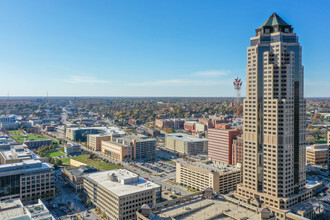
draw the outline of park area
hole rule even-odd
[[[32,134],[32,133],[30,134],[25,134],[11,135],[11,137],[19,143],[24,143],[24,141],[41,140],[52,139],[44,135],[36,134]]]
[[[45,153],[45,157],[57,157],[65,155],[65,154],[58,150],[54,149],[55,150],[50,150],[46,152]]]
[[[121,169],[122,167],[118,165],[111,164],[103,161],[99,159],[89,159],[88,156],[89,156],[88,154],[84,154],[76,157],[72,157],[72,159],[73,159],[80,162],[87,164],[89,166],[93,166],[97,168],[98,169],[104,170]],[[62,158],[62,165],[69,165],[70,158]]]

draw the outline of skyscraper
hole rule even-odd
[[[293,28],[274,12],[256,31],[256,36],[251,38],[251,43],[247,51],[247,96],[244,103],[243,147],[244,151],[243,174],[243,182],[237,186],[236,198],[258,207],[268,207],[279,218],[284,217],[287,209],[311,197],[310,190],[305,188],[306,177],[305,170],[305,107],[306,103],[304,97],[304,71],[301,56],[301,47],[298,41],[298,36],[293,32]]]

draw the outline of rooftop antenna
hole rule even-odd
[[[234,108],[233,107],[234,113],[234,117],[239,117],[240,115],[240,106],[241,108],[240,101],[240,93],[242,85],[242,82],[240,78],[236,77],[233,83],[235,91],[236,91],[236,97],[235,102],[233,106]]]

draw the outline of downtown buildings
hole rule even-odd
[[[136,219],[136,211],[144,204],[154,205],[160,201],[161,195],[161,186],[144,179],[133,173],[127,170],[121,169],[93,173],[84,176],[83,185],[88,197],[95,206],[100,208],[107,217],[107,219],[112,219],[125,220]]]
[[[10,164],[4,164],[0,165],[0,200],[3,200],[17,198],[21,199],[23,203],[28,202],[36,201],[39,199],[52,199],[55,195],[55,189],[54,174],[51,166],[48,164],[39,160],[33,159],[28,160],[24,160],[23,162],[19,162]]]
[[[244,159],[243,166],[243,183],[238,185],[235,196],[242,201],[257,207],[267,207],[275,214],[276,218],[285,219],[288,212],[293,209],[301,202],[310,198],[312,192],[306,188],[306,177],[305,168],[306,164],[305,141],[305,114],[306,116],[304,93],[304,71],[301,58],[301,49],[297,35],[293,32],[293,28],[282,19],[274,12],[256,31],[256,36],[251,38],[251,45],[247,51],[248,59],[247,66],[247,96],[244,100],[244,115],[243,138]],[[305,211],[305,217],[310,217],[311,212]]]

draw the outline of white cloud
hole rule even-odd
[[[100,80],[94,77],[88,76],[71,75],[65,80],[66,83],[77,84],[88,84],[105,83],[109,83],[108,81],[104,80]]]
[[[191,76],[202,77],[213,77],[226,76],[232,73],[231,72],[230,70],[207,70],[205,71],[198,71],[191,74]]]
[[[129,86],[207,86],[226,85],[231,85],[231,82],[226,80],[227,81],[222,81],[206,80],[202,80],[176,79],[173,79],[169,80],[159,80],[142,82],[130,83],[126,84]]]

